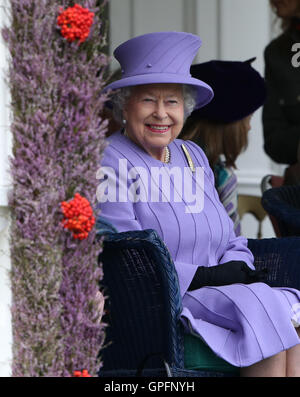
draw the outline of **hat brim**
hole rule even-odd
[[[194,86],[197,92],[196,104],[195,109],[199,109],[209,103],[212,99],[214,95],[212,88],[209,85],[202,81],[193,77],[181,76],[176,74],[152,73],[150,74],[145,74],[132,76],[123,78],[112,83],[107,86],[103,89],[103,93],[109,90],[114,90],[126,87],[149,84],[171,83],[176,84],[184,84]]]

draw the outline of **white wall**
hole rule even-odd
[[[11,297],[9,281],[10,260],[9,245],[9,210],[7,206],[7,193],[10,180],[8,171],[9,167],[8,160],[8,154],[11,153],[11,137],[9,129],[9,91],[5,82],[5,78],[7,70],[7,60],[8,52],[4,44],[1,35],[0,40],[0,131],[0,376],[10,376],[11,351],[12,345],[11,326],[10,305]],[[4,25],[5,15],[3,9],[4,1],[0,0],[0,27]]]

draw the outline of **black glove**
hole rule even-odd
[[[203,267],[205,266],[198,267],[193,279],[188,289],[190,291],[200,288],[204,286],[220,286],[233,284],[237,283],[248,284],[262,281],[265,279],[267,272],[267,268],[259,271],[250,269],[245,262],[239,261],[231,261],[216,266],[208,267]]]

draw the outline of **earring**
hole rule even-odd
[[[127,121],[125,120],[127,119],[123,119],[122,122],[125,127]]]

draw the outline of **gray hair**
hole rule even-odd
[[[113,106],[113,115],[116,121],[122,125],[124,117],[123,116],[123,110],[132,92],[132,87],[123,87],[116,92],[111,99]],[[190,85],[183,84],[182,87],[184,103],[184,122],[187,117],[191,114],[194,109],[196,105],[196,101],[197,93],[196,88]]]

